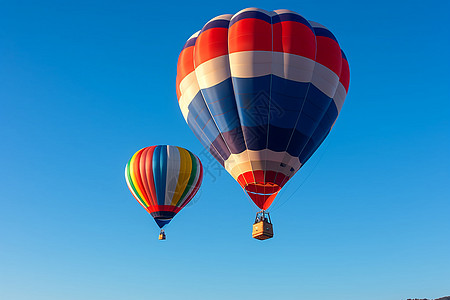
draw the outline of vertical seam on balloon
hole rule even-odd
[[[303,101],[302,106],[297,117],[297,119],[294,125],[289,139],[284,152],[288,153],[287,150],[288,150],[294,134],[301,115],[308,95],[310,87],[312,83],[312,80],[316,64],[317,54],[317,39],[315,34],[314,29],[310,23],[310,25],[314,34],[315,44],[316,42],[314,61],[314,66],[311,78],[311,80],[308,84],[308,85]],[[295,173],[289,176],[289,180],[302,166],[302,164],[300,161],[300,166],[298,170],[295,170]],[[275,176],[274,181],[275,182],[279,172],[277,172]],[[308,23],[309,23],[309,21],[305,19]],[[284,182],[287,179],[283,179]],[[281,30],[283,30],[282,27]]]
[[[200,160],[194,154],[194,158],[196,162],[197,167],[196,172],[195,178],[194,180],[195,184],[189,192],[184,202],[180,204],[180,209],[186,206],[193,198],[196,194],[200,187],[201,181],[202,183],[202,179],[203,169]]]
[[[146,177],[147,177],[149,181],[150,193],[151,196],[149,200],[150,202],[150,208],[153,209],[153,207],[158,205],[157,202],[157,193],[154,174],[153,169],[153,157],[155,153],[155,148],[156,150],[157,146],[153,146],[149,147],[149,153],[146,158],[145,163],[145,169]]]
[[[168,145],[167,148],[167,172],[166,176],[167,180],[166,187],[166,198],[168,201],[164,204],[170,206],[172,202],[175,195],[177,184],[178,186],[178,180],[181,170],[181,158],[177,147]],[[174,156],[171,158],[168,156]],[[176,159],[178,156],[178,162]],[[170,170],[169,168],[170,165]]]
[[[188,160],[190,161],[191,165],[191,169],[188,176],[186,184],[183,189],[182,192],[182,193],[177,201],[174,205],[174,210],[177,209],[181,210],[181,208],[183,205],[183,204],[187,198],[189,189],[190,188],[189,183],[193,174],[194,167],[192,159],[188,151]],[[195,181],[195,176],[193,181],[194,183]]]
[[[210,140],[206,134],[205,134],[200,126],[196,121],[193,123],[189,123],[187,119],[187,117],[185,120],[188,125],[191,126],[191,125],[194,126],[195,125],[197,129],[197,131],[194,131],[193,129],[194,134],[197,133],[202,135],[209,144],[210,145],[204,145],[205,149],[209,151],[207,152],[211,152],[207,148],[211,147],[215,149],[216,153],[219,155],[223,162],[225,162],[225,158],[221,155],[218,149],[213,145],[213,141]],[[202,140],[199,141],[202,143]],[[200,93],[200,88],[199,91]],[[203,94],[202,97],[203,99]],[[204,102],[204,99],[203,100]],[[206,104],[205,105],[206,107]]]
[[[196,132],[205,137],[205,140],[209,142],[209,146],[207,145],[204,147],[214,148],[218,156],[220,156],[222,159],[224,167],[225,167],[225,162],[227,161],[221,154],[219,150],[215,147],[213,143],[203,131],[202,129],[197,122],[189,124],[187,121],[187,116],[185,120],[188,124],[189,125],[196,126],[196,127],[198,131]],[[221,135],[222,139],[230,152],[230,156],[233,155],[230,150],[228,146],[216,125],[217,132]],[[202,96],[202,100],[204,101],[206,107],[208,108],[208,107],[201,91],[200,87],[199,86],[199,91]],[[198,85],[197,77],[195,71],[195,64],[194,66],[194,70],[193,72],[196,79],[195,81]],[[239,165],[238,167],[240,171],[240,174],[242,174],[242,170]],[[193,55],[195,54],[195,50],[194,48]],[[211,113],[210,114],[212,120],[213,119]],[[208,152],[212,152],[208,149],[207,148]],[[243,138],[244,142],[245,142],[244,136]],[[193,47],[195,48],[195,43]],[[194,58],[193,60],[193,65],[194,63]],[[239,115],[237,113],[238,117],[239,119]],[[230,77],[231,79],[231,74]],[[244,179],[246,182],[245,178]]]
[[[181,198],[181,196],[188,182],[188,176],[186,176],[186,173],[191,171],[192,167],[191,165],[189,166],[187,162],[191,161],[187,159],[188,155],[187,150],[177,147],[179,151],[180,155],[180,169],[177,186],[176,189],[176,193],[173,198],[171,204],[172,206],[176,206],[176,204]]]
[[[200,188],[201,182],[202,184],[203,174],[203,168],[201,162],[198,157],[194,156],[195,159],[197,164],[197,173],[194,182],[196,182],[194,187],[188,197],[187,197],[185,202],[180,205],[180,209],[184,208],[195,196],[197,192]]]
[[[247,153],[248,161],[249,162],[254,181],[256,181],[256,179],[251,162],[249,152],[249,150],[244,132],[244,128],[241,124],[241,128],[243,139],[245,144],[246,150],[243,151]],[[255,204],[245,189],[249,184],[247,181],[241,168],[241,164],[236,164],[240,171],[240,176],[241,174],[245,182],[245,187],[243,188],[246,195],[250,201],[250,203]],[[231,67],[230,70],[230,74],[231,82],[233,89],[233,94],[235,94],[235,89],[234,85],[233,76],[231,73]],[[229,33],[227,37],[228,54],[229,56],[229,48],[230,50],[229,43]],[[237,115],[239,119],[239,123],[242,124],[240,114],[239,116],[239,111],[237,108]],[[232,18],[230,20],[236,16],[238,14],[234,14]],[[230,29],[230,28],[230,24],[228,28],[228,34]],[[238,20],[235,24],[239,22]],[[235,97],[235,102],[236,100],[236,95]]]
[[[161,150],[161,146],[157,145],[154,151],[154,154],[152,158],[152,168],[153,176],[155,184],[156,200],[156,205],[161,205],[161,188],[162,184],[161,179]]]
[[[190,155],[189,151],[187,151],[187,158],[190,162],[191,163],[191,167],[187,181],[179,198],[177,201],[174,205],[177,209],[184,200],[186,197],[187,190],[189,189],[189,183],[191,180],[192,174],[195,167],[193,164],[192,159]]]
[[[152,172],[152,176],[154,184],[155,190],[155,206],[159,205],[158,204],[159,188],[159,176],[157,176],[156,171],[157,166],[159,166],[159,162],[156,160],[156,156],[159,156],[159,146],[155,146],[155,148],[152,157],[151,156],[152,162],[152,167],[150,171]]]
[[[195,162],[195,157],[188,151],[189,156],[190,156],[192,166],[191,171],[191,173],[188,182],[182,195],[176,204],[177,207],[179,207],[182,203],[186,195],[189,191],[191,186],[195,179],[197,171],[197,166]]]
[[[327,112],[331,104],[334,103],[333,99],[336,93],[337,89],[339,85],[339,79],[338,81],[338,82],[330,102],[327,107],[324,113],[317,124],[312,133],[305,143],[298,156],[299,159],[307,145],[311,139],[314,135],[322,121],[326,118],[329,118],[327,114]],[[319,144],[320,147],[320,145],[325,139],[328,135],[331,130],[331,128],[327,130],[327,132],[322,140]],[[333,72],[334,74],[338,75],[338,79],[339,78],[342,72],[342,56],[341,58],[341,70],[339,75]],[[338,42],[339,50],[341,50],[340,46]],[[302,166],[305,162],[301,162]],[[336,117],[336,120],[339,114]],[[337,43],[337,38],[336,41]]]
[[[148,202],[142,194],[136,182],[136,176],[135,171],[133,166],[134,162],[134,161],[129,160],[131,161],[129,167],[130,165],[129,172],[130,180],[138,198],[142,201],[142,205],[147,209],[148,207]],[[136,156],[134,156],[134,159],[136,159]]]
[[[192,125],[196,125],[198,129],[198,132],[201,133],[210,144],[209,148],[210,147],[213,147],[216,151],[217,154],[221,157],[224,162],[226,161],[224,157],[220,154],[219,150],[213,145],[213,143],[202,130],[202,129],[198,124],[196,121],[195,123],[191,123]],[[208,152],[210,152],[209,149],[208,150],[207,148]],[[203,98],[203,95],[202,96]],[[189,126],[189,123],[188,124]]]
[[[188,184],[189,178],[193,168],[192,161],[190,158],[189,151],[185,149],[183,149],[183,155],[184,161],[183,166],[184,170],[183,181],[182,185],[180,188],[179,195],[178,199],[174,202],[175,207],[176,205],[181,198],[182,200],[182,195]]]
[[[139,171],[139,164],[140,158],[142,154],[143,149],[142,149],[138,151],[137,151],[133,157],[132,157],[130,173],[132,177],[133,178],[134,178],[133,182],[139,195],[146,205],[148,206],[148,202],[145,196],[145,194],[143,190],[143,186],[141,177]]]
[[[179,160],[178,167],[179,169],[177,181],[173,195],[170,205],[173,206],[174,202],[178,197],[179,193],[180,185],[182,183],[183,179],[183,169],[184,171],[183,162],[183,155],[182,151],[179,147],[175,146],[178,152]]]
[[[211,119],[215,125],[225,145],[230,153],[230,155],[227,160],[230,159],[230,158],[233,154],[221,131],[220,130],[218,125],[207,103],[203,93],[203,91],[199,86],[201,94],[209,113],[210,113]],[[227,30],[227,49],[228,55],[227,53],[228,61],[228,67],[230,71],[230,74],[231,84],[233,88],[233,96],[234,94],[234,87],[229,61],[229,40],[228,38],[230,26]],[[236,114],[238,118],[242,133],[242,137],[246,145],[246,149],[248,150],[241,124],[241,121],[239,117],[239,113],[237,109],[236,110]],[[195,55],[193,61],[194,65],[194,73],[197,68],[195,59]],[[194,44],[194,49],[193,54],[195,54],[195,49],[197,43]],[[242,174],[242,170],[239,164],[240,173]],[[244,176],[244,180],[246,181],[246,185],[248,184]],[[225,164],[226,160],[224,160],[224,166],[225,168]],[[228,20],[231,21],[232,17]],[[228,24],[229,27],[230,22]]]
[[[179,207],[183,207],[188,204],[195,195],[197,190],[198,190],[198,186],[199,182],[198,182],[202,169],[201,164],[198,158],[193,154],[192,153],[192,157],[193,163],[195,160],[196,170],[194,178],[194,179],[189,190],[188,191],[187,195],[184,200],[183,203],[180,203]]]
[[[263,169],[264,175],[264,184],[263,189],[265,195],[266,193],[266,185],[267,163],[267,158],[269,137],[270,123],[270,115],[272,91],[273,77],[273,67],[274,55],[273,42],[274,36],[273,29],[274,31],[273,25],[273,21],[272,16],[270,16],[271,24],[271,58],[270,75],[269,96],[268,116],[267,123],[266,144],[265,150],[266,149],[264,157],[264,171]],[[264,207],[265,201],[268,199],[264,200],[263,207]]]
[[[205,138],[205,140],[209,142],[209,146],[207,145],[204,147],[210,147],[214,148],[217,154],[221,157],[224,164],[225,166],[225,159],[221,154],[219,150],[215,147],[213,143],[203,131],[199,124],[195,121],[195,123],[191,123],[191,125],[195,125],[198,129],[198,133],[202,134]],[[195,70],[194,57],[193,58],[193,62],[194,70],[190,73],[189,74],[193,73],[195,77],[195,81],[198,86],[197,76],[195,72]],[[206,107],[208,108],[202,92],[201,91],[200,87],[199,86],[199,91],[201,95]],[[192,55],[194,56],[195,53],[195,44],[191,47],[194,47]],[[217,127],[216,125],[217,133],[221,134]],[[189,126],[188,120],[186,115],[186,122]],[[208,109],[212,120],[212,115]],[[205,149],[209,151],[210,153],[210,149]],[[201,33],[201,30],[197,31]],[[227,147],[228,148],[227,144],[224,142]],[[222,140],[224,140],[223,137],[222,135]],[[182,95],[182,93],[181,95],[180,93],[180,98]],[[231,152],[230,150],[230,154],[231,156]],[[181,89],[180,92],[181,93]]]
[[[137,194],[141,199],[142,197],[142,192],[141,194],[138,186],[136,182],[137,181],[136,176],[134,173],[134,167],[133,167],[135,159],[136,159],[137,155],[138,154],[140,150],[139,150],[132,156],[129,163],[130,169],[130,174],[131,182],[133,183],[133,187],[134,187]]]
[[[148,180],[146,174],[145,166],[145,162],[147,158],[148,154],[148,148],[143,148],[142,151],[141,157],[139,163],[139,171],[141,178],[143,187],[145,191],[146,197],[150,205],[151,200],[150,202],[151,194],[150,189],[148,185]],[[140,166],[143,165],[142,167]]]
[[[254,181],[255,183],[256,181],[256,177],[254,173],[250,158],[249,151],[245,137],[244,131],[242,125],[241,127],[245,144],[246,148],[247,155]],[[249,185],[244,175],[243,178],[245,180],[246,184],[244,188],[243,187],[246,196],[249,197],[246,199],[248,199],[252,206],[255,205],[259,208],[250,196],[245,188]],[[232,79],[233,92],[234,90],[234,83]],[[242,171],[240,172],[243,176],[242,170],[243,169],[239,169]],[[238,113],[238,117],[240,118],[239,114],[239,110]],[[239,163],[239,168],[240,168],[240,164]],[[234,17],[236,14],[233,16]],[[272,47],[273,49],[273,44]]]
[[[199,171],[199,166],[197,158],[194,154],[190,153],[191,157],[192,164],[195,164],[195,172],[192,172],[192,180],[186,189],[186,193],[184,197],[181,202],[177,205],[180,207],[184,206],[183,205],[188,203],[192,197],[191,196],[195,188],[198,178],[200,170]]]
[[[338,109],[338,113],[336,119],[332,125],[330,129],[331,130],[334,126],[339,116],[342,109],[343,105],[345,102],[346,95],[348,94],[348,90],[345,87],[340,80],[341,80],[342,73],[344,64],[344,59],[346,64],[348,69],[349,69],[348,60],[346,59],[344,51],[341,48],[341,72],[339,76],[338,86],[333,96],[332,100],[334,103],[334,98],[335,98],[339,88],[339,85],[343,85],[342,86],[345,91],[345,95],[342,101],[341,108],[341,110]],[[336,107],[337,109],[337,105],[335,103]],[[347,79],[350,80],[350,78]]]
[[[131,158],[130,160],[126,166],[125,171],[125,177],[127,184],[128,188],[140,205],[146,209],[144,202],[138,194],[134,186],[130,173],[130,167],[129,162],[130,164]]]
[[[170,198],[170,190],[171,180],[170,176],[174,170],[173,169],[172,160],[170,157],[172,153],[171,154],[171,149],[169,145],[166,145],[162,147],[166,149],[166,158],[165,160],[166,164],[165,171],[166,169],[165,176],[166,180],[165,185],[164,192],[165,190],[164,197],[164,204],[162,205],[168,205],[167,202],[168,198]]]
[[[165,200],[166,194],[165,196],[167,185],[167,166],[168,168],[167,159],[167,147],[168,146],[165,145],[161,146],[160,157],[160,166],[159,170],[162,182],[163,190],[162,188],[162,193],[163,193],[161,201],[161,205],[165,205]]]

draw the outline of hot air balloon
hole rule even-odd
[[[165,145],[158,145],[144,148],[136,152],[131,158],[127,164],[125,170],[125,178],[129,189],[135,198],[154,219],[161,230],[159,237],[160,241],[165,239],[164,226],[168,224],[181,209],[187,205],[195,195],[200,187],[203,176],[203,170],[201,162],[199,158],[186,149],[180,147]]]
[[[261,211],[257,217],[258,223],[267,219],[267,225],[253,236],[260,239],[271,237],[272,226],[267,211],[281,189],[306,162],[326,138],[338,117],[348,90],[350,74],[347,60],[334,35],[323,25],[307,20],[295,12],[283,9],[269,12],[258,8],[247,8],[233,15],[229,14],[213,18],[187,40],[179,56],[177,69],[176,88],[180,109],[188,125],[204,146],[241,186]]]

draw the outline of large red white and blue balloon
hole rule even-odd
[[[189,38],[179,56],[177,72],[176,87],[180,109],[187,123],[197,137],[222,166],[227,170],[249,195],[256,205],[262,209],[267,209],[283,186],[305,163],[326,138],[337,118],[344,102],[348,90],[350,77],[348,62],[335,37],[327,28],[315,22],[309,21],[293,11],[285,10],[267,11],[255,8],[247,8],[234,15],[222,15],[212,19],[200,30]]]

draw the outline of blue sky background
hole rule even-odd
[[[148,1],[0,1],[0,299],[16,300],[143,299],[325,299],[366,300],[420,298],[436,298],[450,294],[450,150],[449,1],[236,1],[162,1],[156,4]],[[261,242],[250,237],[255,210],[238,184],[207,155],[186,124],[178,107],[175,90],[176,65],[178,54],[187,38],[211,18],[224,13],[234,13],[251,5],[269,10],[287,8],[325,25],[336,35],[349,60],[351,75],[350,90],[342,112],[330,136],[301,172],[294,177],[279,196],[272,213],[276,238]],[[159,242],[157,225],[128,192],[123,174],[126,162],[137,149],[154,144],[174,144],[190,149],[202,159],[207,172],[199,195],[174,220],[167,229],[168,241]]]

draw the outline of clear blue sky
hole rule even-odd
[[[0,1],[0,8],[0,300],[225,299],[302,299],[389,300],[450,295],[450,80],[449,1],[261,1],[224,1],[103,1]],[[211,18],[224,13],[234,13],[251,5],[269,10],[287,8],[326,25],[337,37],[349,60],[351,75],[349,95],[336,125],[322,147],[279,196],[273,211],[275,238],[262,243],[249,237],[255,210],[237,183],[214,162],[210,162],[179,112],[175,91],[176,61],[185,40]],[[167,241],[159,243],[157,225],[128,192],[123,174],[126,161],[137,149],[154,144],[171,144],[185,147],[199,155],[208,171],[199,195],[169,224]]]

